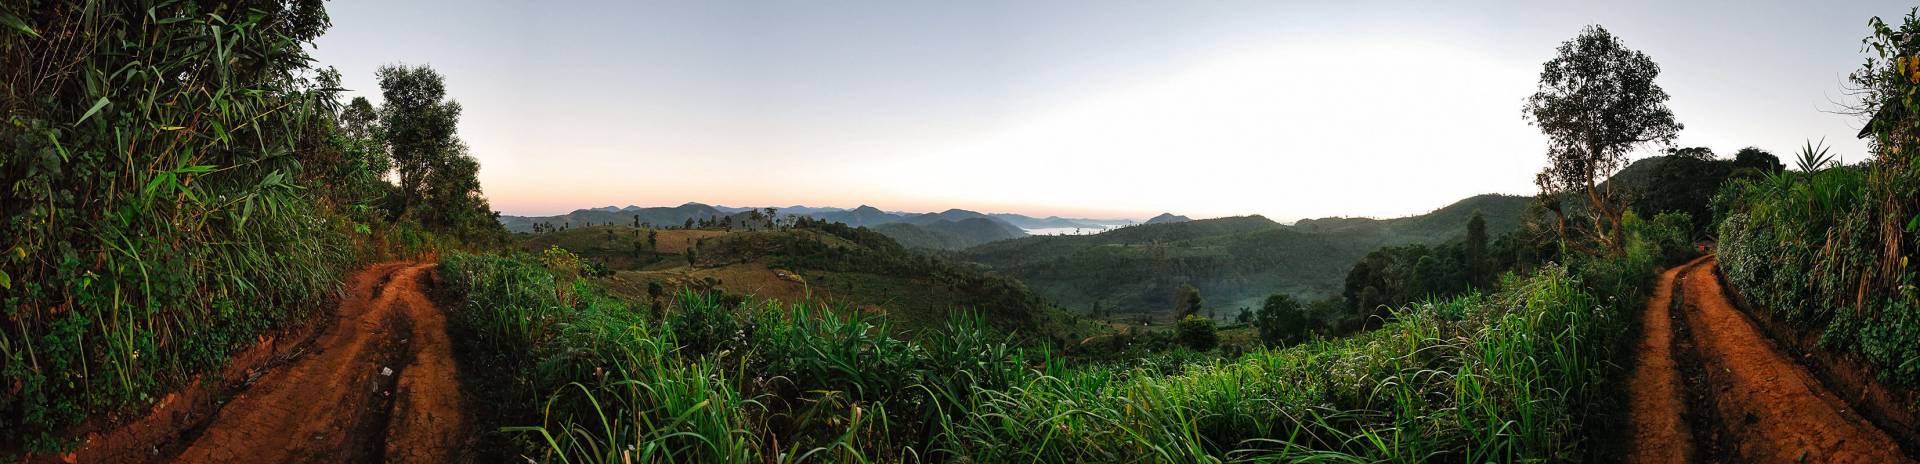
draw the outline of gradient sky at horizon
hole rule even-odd
[[[1724,157],[1745,146],[1759,146],[1786,158],[1807,140],[1824,138],[1848,163],[1866,157],[1855,117],[1840,114],[1846,76],[1864,61],[1860,46],[1869,17],[1896,18],[1912,7],[1895,1],[1629,2],[845,2],[833,1],[709,2],[384,2],[345,0],[328,3],[334,26],[312,50],[321,65],[339,68],[347,87],[380,103],[373,70],[385,63],[429,64],[447,76],[450,95],[464,107],[459,133],[482,164],[481,182],[494,208],[513,215],[545,215],[604,205],[675,205],[690,201],[736,206],[875,206],[886,210],[933,211],[955,208],[1045,216],[1145,218],[1165,210],[1198,218],[1259,213],[1280,221],[1327,216],[1391,217],[1422,213],[1477,193],[1531,194],[1533,174],[1544,164],[1544,138],[1521,118],[1521,101],[1534,91],[1540,64],[1586,24],[1601,24],[1662,64],[1661,84],[1683,129],[1678,144],[1710,147]]]

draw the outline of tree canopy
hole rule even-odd
[[[1620,217],[1623,209],[1615,199],[1612,190],[1599,184],[1626,165],[1628,153],[1646,144],[1669,145],[1682,128],[1666,105],[1669,95],[1653,81],[1661,73],[1658,65],[1644,53],[1626,47],[1620,39],[1602,27],[1594,24],[1557,48],[1557,56],[1543,65],[1537,92],[1528,98],[1522,113],[1548,137],[1548,165],[1535,179],[1544,197],[1575,193],[1586,197],[1593,225],[1591,238],[1612,253],[1622,252]],[[1557,228],[1564,239],[1568,238],[1565,207],[1556,207]]]

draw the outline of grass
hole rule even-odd
[[[1588,291],[1597,271],[1651,276],[1653,254],[1643,249],[1616,266],[1546,267],[1533,277],[1509,277],[1500,291],[1401,308],[1382,328],[1350,338],[1321,340],[1282,350],[1259,349],[1236,358],[1206,355],[1175,363],[1072,363],[1046,348],[1021,346],[974,315],[953,317],[940,329],[904,341],[884,318],[842,308],[762,300],[731,305],[724,299],[684,293],[662,315],[611,296],[585,280],[551,272],[530,258],[456,254],[444,258],[442,272],[462,306],[453,310],[457,324],[475,334],[480,365],[495,366],[517,409],[492,437],[533,460],[549,462],[877,462],[969,460],[983,462],[1431,462],[1468,462],[1582,459],[1596,447],[1588,433],[1609,403],[1608,383],[1618,369],[1610,360],[1628,328],[1617,304]]]

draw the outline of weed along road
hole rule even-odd
[[[1895,439],[1848,406],[1804,366],[1783,352],[1763,331],[1727,298],[1714,272],[1716,261],[1709,255],[1663,273],[1643,316],[1644,332],[1630,386],[1634,442],[1629,461],[1641,463],[1703,461],[1768,462],[1847,462],[1870,463],[1910,462]]]
[[[468,428],[462,412],[462,395],[446,329],[446,319],[423,291],[433,277],[435,265],[393,262],[371,266],[352,275],[337,316],[295,360],[263,374],[231,398],[197,434],[187,433],[175,456],[153,456],[158,461],[202,463],[233,462],[456,462]]]

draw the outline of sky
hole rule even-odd
[[[1660,64],[1670,107],[1684,127],[1676,144],[1709,147],[1723,157],[1753,145],[1788,159],[1805,143],[1822,139],[1849,163],[1867,157],[1858,118],[1844,114],[1846,75],[1861,65],[1868,18],[1903,16],[1911,6],[1895,1],[1572,2],[890,1],[641,2],[637,1],[335,1],[327,3],[334,26],[312,46],[319,65],[338,68],[352,94],[380,102],[375,70],[385,64],[429,65],[446,76],[449,96],[464,107],[458,133],[482,165],[481,183],[494,208],[510,215],[547,215],[605,205],[858,206],[898,211],[972,210],[1075,217],[1143,218],[1167,211],[1197,218],[1257,214],[1281,221],[1332,216],[1394,217],[1419,214],[1479,193],[1532,194],[1532,176],[1545,165],[1545,137],[1522,118],[1522,103],[1536,88],[1541,65],[1586,24],[1601,24]]]

